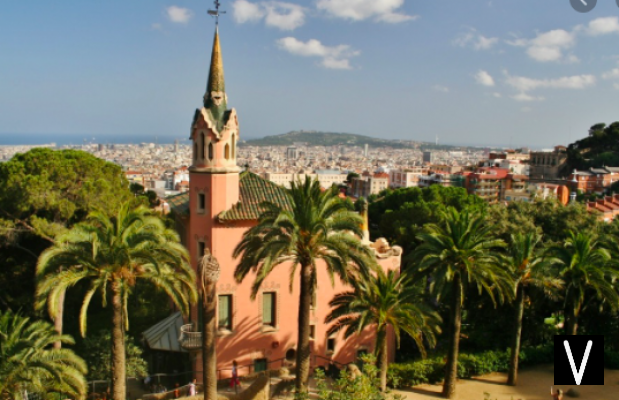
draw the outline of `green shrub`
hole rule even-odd
[[[520,365],[523,366],[545,364],[554,362],[554,347],[551,343],[551,345],[544,345],[532,347],[527,347],[521,350],[520,357]]]
[[[612,369],[619,369],[619,353],[608,350],[604,350],[604,364],[605,368]]]
[[[391,383],[396,382],[402,386],[408,387],[426,383],[440,383],[444,377],[446,358],[442,357],[433,357],[428,359],[390,365],[388,375]],[[493,372],[507,372],[509,367],[509,350],[505,351],[489,351],[470,354],[462,352],[459,356],[458,369],[457,373],[458,378],[466,379]],[[554,348],[552,344],[543,346],[524,348],[520,354],[521,366],[542,364],[554,362]],[[619,366],[619,353],[616,361]]]

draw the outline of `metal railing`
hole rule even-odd
[[[178,339],[180,344],[183,349],[188,350],[196,350],[201,349],[202,345],[202,332],[197,331],[193,324],[187,324],[180,327],[180,335]]]

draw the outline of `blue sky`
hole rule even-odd
[[[619,8],[615,0],[598,0],[596,8],[585,15],[572,10],[568,0],[329,0],[291,1],[221,0],[227,14],[221,18],[220,29],[229,105],[238,109],[242,138],[252,138],[299,129],[349,132],[378,137],[434,141],[437,134],[441,143],[543,147],[569,143],[585,135],[590,124],[619,121]],[[4,1],[0,17],[0,143],[10,135],[45,134],[52,140],[62,134],[82,134],[99,138],[126,136],[176,136],[186,139],[194,109],[202,105],[215,21],[205,13],[213,2],[205,0],[146,0],[91,2],[72,0],[54,1]]]

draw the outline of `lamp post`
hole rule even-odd
[[[210,252],[208,248],[205,248],[204,254],[199,263],[198,269],[200,289],[202,298],[203,314],[202,340],[203,356],[203,374],[204,396],[204,400],[217,400],[217,362],[215,341],[216,335],[216,311],[217,307],[216,284],[219,278],[220,272],[220,266],[217,260]]]

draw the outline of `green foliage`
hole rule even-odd
[[[144,190],[144,186],[136,182],[132,182],[129,186],[129,190],[137,197],[143,197],[147,203],[151,207],[155,207],[160,205],[160,201],[155,191],[148,190]]]
[[[97,208],[109,215],[115,213],[123,202],[134,198],[128,188],[128,183],[120,167],[82,151],[68,150],[56,151],[40,147],[14,156],[10,161],[0,164],[0,245],[0,307],[15,310],[20,310],[29,315],[33,314],[33,304],[36,261],[41,252],[51,244],[57,236],[85,218],[87,214]]]
[[[552,199],[539,199],[532,202],[512,202],[507,205],[497,204],[490,207],[487,218],[496,235],[507,241],[511,234],[518,233],[524,234],[535,231],[541,234],[546,242],[559,243],[568,238],[570,231],[583,232],[596,232],[604,227],[594,214],[588,212],[583,204],[577,203],[571,203],[565,206]]]
[[[398,379],[401,386],[408,387],[426,383],[436,384],[443,380],[446,359],[442,357],[435,357],[406,363],[394,363],[389,366],[389,379]],[[465,379],[493,372],[506,372],[509,367],[509,351],[495,351],[476,353],[460,353],[458,359],[458,378]],[[522,366],[529,366],[554,362],[554,345],[523,348],[519,355]]]
[[[591,167],[614,166],[619,166],[619,122],[615,122],[607,126],[603,123],[599,123],[594,125],[590,128],[588,136],[569,145],[567,149],[568,158],[567,160],[569,168],[564,172],[568,173],[575,169],[587,169]]]
[[[65,348],[55,349],[51,347],[56,340],[66,344],[73,344],[73,339],[67,335],[59,335],[51,324],[43,321],[32,321],[26,317],[8,312],[0,312],[0,399],[23,399],[24,390],[30,393],[63,393],[77,397],[85,397],[87,390],[86,382],[84,375],[87,370],[86,363],[71,350]]]
[[[94,294],[100,291],[104,306],[112,292],[120,291],[124,310],[125,330],[128,326],[127,303],[137,280],[150,281],[158,288],[166,292],[183,313],[188,314],[190,303],[196,303],[197,293],[195,286],[195,275],[189,264],[189,256],[186,249],[180,243],[178,233],[166,228],[161,218],[142,207],[132,208],[131,203],[125,203],[114,218],[110,218],[102,212],[92,212],[87,220],[60,237],[56,244],[44,252],[39,259],[37,267],[37,277],[38,281],[36,307],[40,309],[47,305],[51,318],[55,316],[60,293],[82,281],[88,282],[90,287],[85,296],[80,313],[80,332],[85,336],[87,310]]]
[[[0,193],[0,223],[9,228],[2,233],[14,237],[15,232],[29,231],[41,237],[53,238],[75,223],[83,220],[90,211],[98,209],[109,215],[115,213],[123,203],[132,197],[128,187],[128,182],[119,166],[105,161],[85,152],[73,150],[56,151],[43,148],[36,148],[26,153],[15,155],[10,161],[0,164],[0,185],[3,189]]]
[[[268,202],[261,204],[266,210],[260,215],[258,224],[245,232],[241,241],[234,250],[234,257],[242,257],[234,272],[237,282],[241,282],[250,274],[254,279],[251,296],[255,297],[264,281],[275,268],[285,263],[291,263],[290,276],[290,288],[296,276],[300,278],[300,310],[298,318],[297,381],[297,391],[304,391],[309,370],[309,308],[317,282],[317,260],[323,260],[326,266],[326,272],[333,284],[336,276],[348,283],[358,280],[362,276],[367,276],[371,270],[376,268],[376,259],[368,246],[362,246],[359,239],[362,235],[362,218],[354,212],[352,203],[343,201],[339,196],[337,187],[333,186],[323,192],[318,181],[308,178],[303,182],[293,182],[290,189],[285,191],[291,207],[287,210]],[[297,276],[297,267],[300,272]]]
[[[460,211],[466,208],[472,210],[484,210],[487,206],[485,202],[477,196],[468,194],[465,188],[445,187],[438,185],[433,185],[427,188],[412,187],[386,190],[380,200],[372,202],[369,207],[369,212],[371,224],[371,232],[373,237],[385,237],[392,243],[400,245],[405,249],[405,253],[413,249],[418,244],[417,235],[421,232],[424,225],[439,222],[443,213],[450,207]]]
[[[438,314],[422,303],[420,291],[412,284],[405,275],[393,270],[386,271],[379,269],[376,274],[356,283],[355,290],[338,294],[330,302],[331,312],[324,322],[333,323],[328,332],[330,334],[345,329],[345,338],[360,333],[369,326],[375,327],[377,341],[386,336],[388,327],[392,328],[399,346],[401,331],[406,332],[414,339],[422,354],[426,355],[424,341],[434,348],[436,341],[435,334],[440,332],[439,324],[441,320]],[[377,342],[376,351],[381,348]]]
[[[89,360],[88,380],[110,380],[112,368],[111,341],[111,335],[109,331],[99,331],[96,335],[90,336],[85,339],[82,348],[80,352],[84,359]],[[148,367],[147,363],[142,357],[142,349],[134,344],[133,340],[130,336],[126,336],[126,371],[128,377],[133,377],[142,378],[148,375]]]
[[[402,400],[402,395],[390,395],[380,390],[380,384],[379,371],[375,364],[375,357],[371,355],[366,355],[362,357],[363,365],[363,373],[351,373],[344,368],[340,373],[340,377],[333,382],[327,382],[323,369],[317,369],[315,373],[315,377],[319,400],[385,400],[388,398],[395,400]]]

